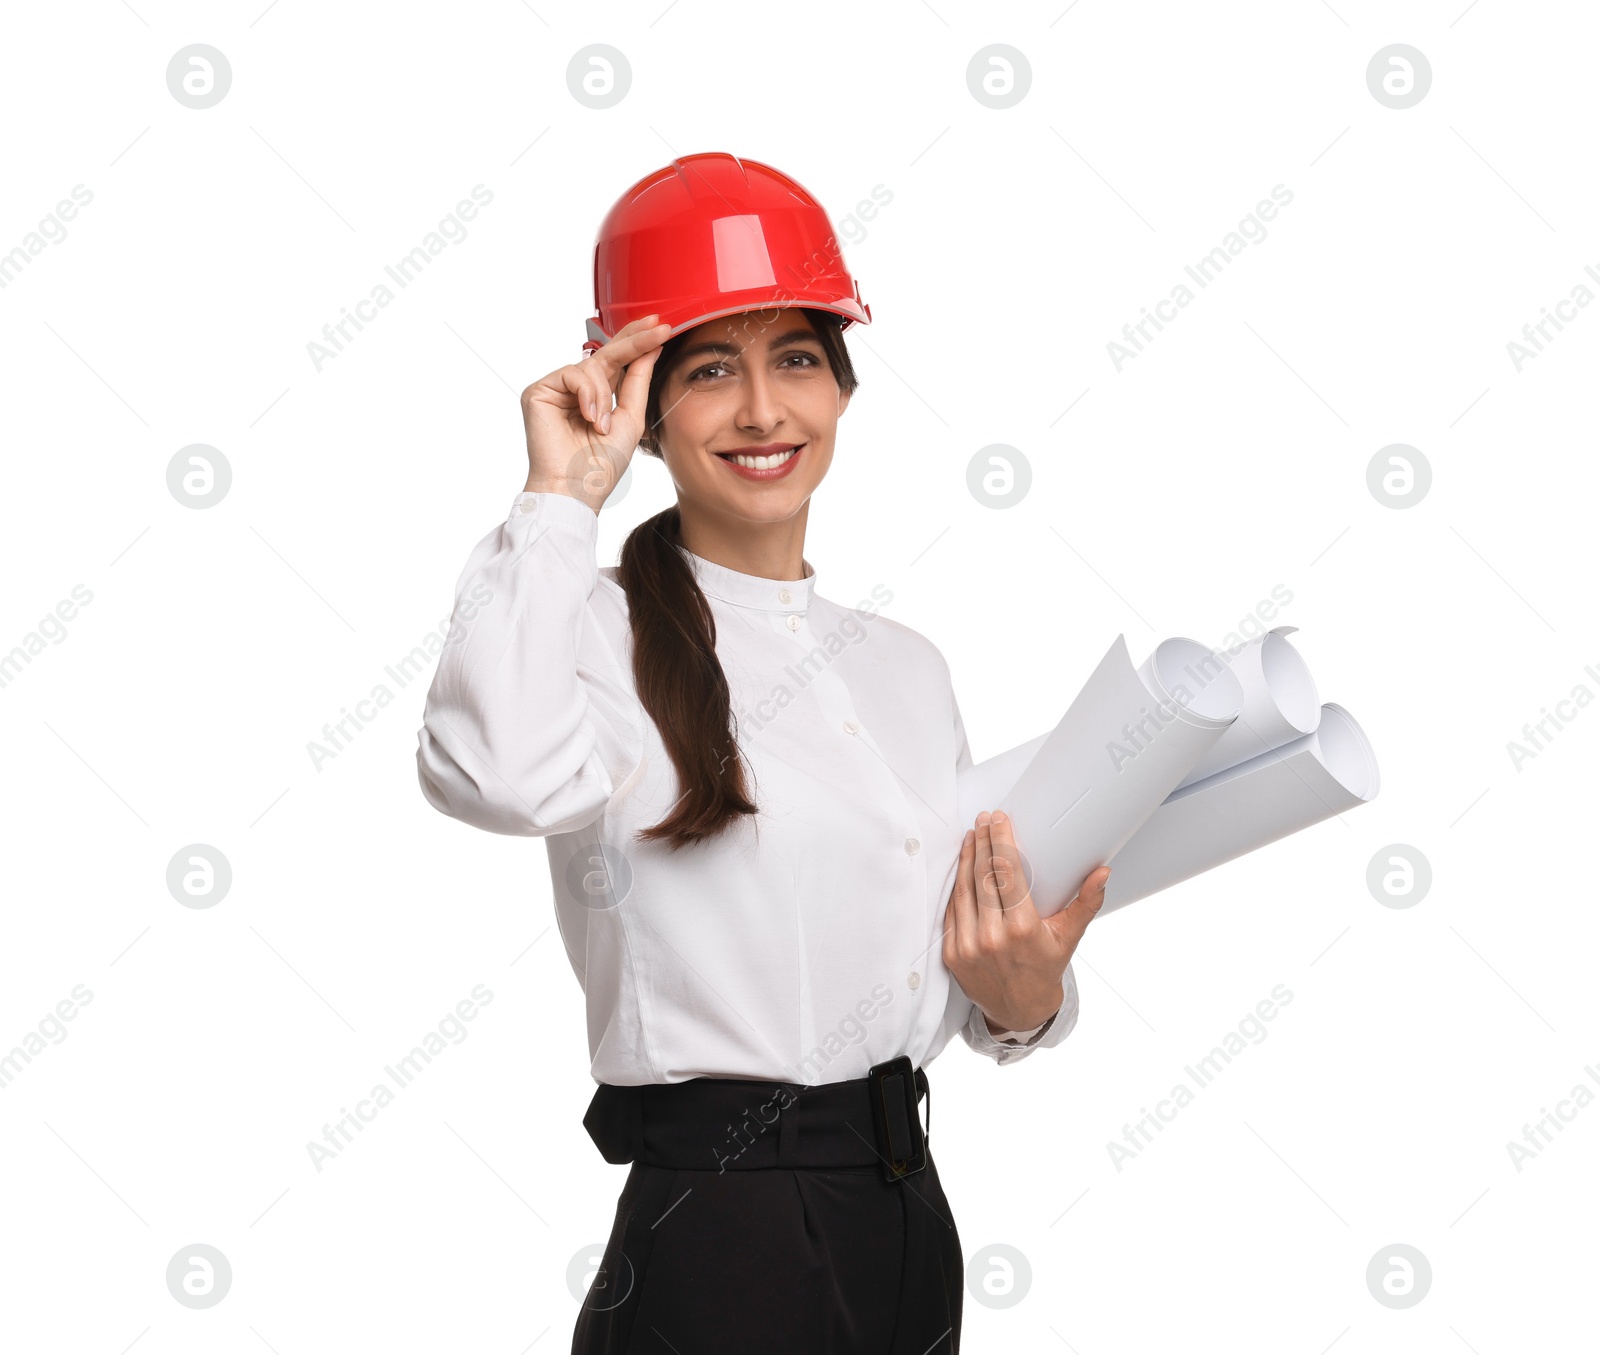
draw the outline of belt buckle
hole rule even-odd
[[[868,1089],[879,1153],[886,1181],[893,1183],[926,1167],[926,1144],[917,1104],[915,1070],[909,1056],[904,1055],[870,1067],[868,1075]]]

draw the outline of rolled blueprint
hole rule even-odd
[[[1253,640],[1231,655],[1220,652],[1243,688],[1243,702],[1238,719],[1229,726],[1179,785],[1179,789],[1316,731],[1321,715],[1316,685],[1303,658],[1285,637],[1298,628],[1282,625]]]
[[[1303,659],[1284,637],[1299,628],[1282,625],[1236,650],[1231,656],[1225,649],[1217,651],[1240,680],[1244,697],[1239,718],[1229,726],[1179,785],[1183,787],[1314,731],[1322,717],[1315,683]],[[1026,742],[964,770],[961,774],[961,807],[968,827],[979,809],[1003,807],[1003,799],[1044,744],[1050,730]]]
[[[1055,728],[1039,740],[962,772],[958,778],[958,808],[968,826],[982,809],[1004,808],[1011,818],[1039,916],[1049,916],[1068,904],[1089,872],[1113,858],[1236,719],[1245,697],[1240,682],[1218,653],[1190,639],[1163,640],[1136,671],[1120,634]],[[1014,783],[999,794],[995,789],[1016,768]]]
[[[1099,917],[1375,798],[1379,788],[1379,772],[1371,744],[1354,718],[1339,704],[1322,704],[1316,731],[1176,790],[1110,859],[1111,875]]]

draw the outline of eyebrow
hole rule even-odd
[[[745,351],[735,344],[724,341],[706,341],[682,350],[678,355],[678,363],[685,363],[701,355],[738,356]],[[795,329],[772,340],[771,347],[775,348],[809,339],[820,347],[820,342],[814,330],[808,326],[803,329]]]

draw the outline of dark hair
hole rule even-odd
[[[636,834],[640,841],[665,841],[673,850],[712,838],[738,816],[758,813],[749,793],[733,726],[730,691],[715,648],[715,623],[682,545],[680,509],[676,504],[640,523],[623,542],[618,577],[627,597],[632,638],[632,669],[639,701],[656,724],[676,771],[680,793],[663,821]],[[858,384],[837,315],[803,307],[842,394],[852,393]],[[660,458],[661,391],[690,330],[685,330],[664,343],[652,373],[640,450]]]

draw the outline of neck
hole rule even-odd
[[[805,576],[803,557],[809,498],[791,518],[772,522],[753,522],[704,510],[679,499],[682,545],[698,557],[739,572],[769,579],[798,579]]]

